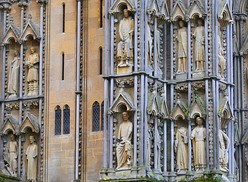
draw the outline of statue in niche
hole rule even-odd
[[[148,157],[147,163],[146,163],[149,170],[151,170],[151,146],[152,140],[151,142],[152,138],[152,133],[151,128],[147,122],[146,126],[147,124],[147,132],[146,130],[147,134],[146,140],[147,152],[147,159]]]
[[[117,53],[117,57],[120,62],[119,61],[118,67],[125,67],[130,66],[130,65],[129,61],[132,60],[133,56],[133,42],[132,40],[134,28],[134,22],[132,18],[132,16],[131,18],[127,9],[124,9],[123,12],[123,18],[120,22],[119,27],[119,32],[120,40],[118,44]]]
[[[160,155],[161,151],[161,140],[158,129],[159,128],[155,127],[155,133],[156,141],[155,146],[157,149],[157,159],[154,160],[157,160],[157,168],[160,172],[161,170],[161,166],[160,162],[161,154]]]
[[[26,151],[27,163],[27,181],[34,182],[36,182],[37,176],[37,162],[38,148],[36,143],[35,142],[34,144],[35,140],[34,136],[30,136],[30,143]]]
[[[153,53],[152,49],[153,45],[152,47],[152,39],[150,27],[151,26],[147,25],[147,34],[148,48],[148,65],[151,65],[152,61],[152,51]]]
[[[19,70],[20,66],[19,68],[20,60],[19,53],[16,49],[14,52],[14,58],[11,62],[9,72],[8,83],[7,92],[9,95],[8,99],[9,98],[13,98],[17,97],[19,86]]]
[[[188,167],[188,133],[186,128],[184,127],[180,127],[177,131],[176,135],[175,146],[176,153],[177,167],[178,172],[180,172],[182,170],[186,170]]]
[[[130,168],[131,164],[131,156],[132,158],[131,149],[131,143],[133,127],[132,121],[131,123],[128,119],[128,117],[129,117],[127,112],[123,112],[122,114],[123,122],[120,124],[117,139],[117,146],[116,150],[117,156],[117,168],[115,169],[126,169]]]
[[[28,68],[27,80],[28,84],[28,92],[27,96],[33,96],[38,95],[38,86],[39,76],[38,71],[39,65],[39,56],[37,52],[36,54],[36,49],[33,47],[31,47],[30,50],[30,54],[27,59],[26,63],[25,63]]]
[[[219,130],[219,141],[220,149],[219,153],[220,157],[220,169],[225,172],[229,171],[228,170],[227,166],[228,162],[228,149],[230,144],[230,140],[228,136],[221,130]]]
[[[218,69],[219,73],[219,77],[224,78],[224,73],[226,65],[226,60],[224,56],[223,57],[224,52],[221,42],[220,36],[218,34],[218,41],[217,39],[218,43],[218,63],[219,71]]]
[[[178,51],[178,68],[177,73],[185,73],[186,71],[186,67],[187,53],[188,49],[187,44],[187,31],[185,26],[184,28],[184,22],[181,20],[179,20],[179,26],[178,35],[176,37],[178,44],[178,48],[177,53]]]
[[[205,146],[206,134],[206,130],[203,126],[203,120],[202,118],[198,116],[196,119],[196,123],[197,125],[193,130],[191,136],[191,140],[193,141],[193,145],[194,161],[194,166],[196,170],[202,170],[205,168],[206,164],[206,151]]]
[[[12,175],[15,176],[17,175],[17,171],[18,165],[17,166],[18,150],[18,146],[16,140],[15,142],[15,137],[12,133],[10,136],[10,140],[8,145],[7,148],[8,155],[8,159],[7,164],[8,162],[8,168]]]
[[[195,47],[194,51],[195,57],[195,71],[203,71],[204,69],[204,61],[205,43],[205,30],[203,25],[203,21],[202,19],[198,19],[197,22],[197,26],[194,31],[193,36],[193,37],[195,40]]]

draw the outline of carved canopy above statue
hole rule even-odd
[[[120,91],[120,92],[114,101],[112,105],[109,110],[109,112],[110,114],[115,113],[124,112],[123,109],[124,107],[126,110],[127,111],[135,111],[134,104],[133,106],[133,101],[130,95],[124,91]]]
[[[180,117],[182,117],[182,119],[187,119],[188,113],[188,109],[185,103],[178,97],[177,101],[173,109],[172,114],[172,118],[173,120],[177,120]]]
[[[231,12],[228,4],[224,1],[219,1],[219,7],[218,18],[220,22],[225,24],[233,21],[232,13]]]
[[[26,133],[26,129],[29,128],[33,131],[31,132],[38,133],[39,133],[39,125],[38,118],[32,114],[31,113],[27,113],[23,122],[21,125],[20,130],[21,133]]]
[[[20,31],[15,25],[11,24],[7,30],[2,40],[2,43],[3,45],[10,44],[10,40],[12,39],[16,42],[18,42],[20,35]]]
[[[169,118],[169,113],[168,109],[167,104],[164,98],[160,98],[159,101],[159,107],[160,109],[159,114],[162,119],[165,119]]]
[[[148,104],[147,113],[150,115],[155,116],[159,115],[160,112],[158,98],[157,100],[156,94],[152,93],[150,95],[149,93],[148,100]]]
[[[195,16],[198,16],[200,18],[204,18],[206,15],[206,13],[202,4],[199,0],[194,0],[191,4],[189,8],[189,13],[188,11],[189,17],[190,19],[194,19]]]
[[[39,39],[40,37],[40,35],[39,26],[33,22],[31,18],[29,18],[29,20],[27,24],[24,29],[23,33],[22,33],[20,38],[21,40],[26,41],[27,40],[29,36],[33,36],[32,37],[34,40],[36,39]]]
[[[5,135],[7,135],[10,130],[14,135],[15,133],[15,136],[18,132],[19,127],[18,122],[12,115],[7,115],[6,121],[4,123],[2,127],[2,133]]]
[[[231,119],[233,118],[233,114],[230,104],[228,97],[227,96],[225,97],[221,100],[220,105],[218,112],[218,116],[221,117],[225,117],[225,119]]]
[[[123,9],[122,10],[123,6],[125,6],[127,10],[131,12],[135,12],[135,8],[133,0],[116,0],[111,7],[109,11],[110,14],[122,13]]]
[[[174,21],[174,22],[178,20],[179,19],[185,20],[185,12],[186,12],[185,8],[183,4],[180,3],[182,2],[177,1],[173,9],[172,17],[172,21]]]
[[[197,116],[201,116],[199,117],[205,118],[206,114],[205,105],[205,103],[202,98],[197,95],[195,95],[189,110],[189,117],[192,119],[196,117]]]
[[[165,1],[157,0],[150,0],[149,2],[149,6],[147,10],[147,13],[150,15],[154,15],[159,17],[160,19],[167,20],[169,19],[169,12],[167,4]]]

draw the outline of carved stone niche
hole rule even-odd
[[[16,141],[19,130],[18,120],[14,118],[11,114],[7,114],[6,119],[1,129],[1,135],[4,145],[3,149],[4,155],[5,168],[4,173],[11,176],[17,176],[17,166],[18,150],[17,141]]]
[[[113,128],[109,128],[114,130],[114,142],[115,150],[113,153],[116,159],[116,175],[124,175],[119,171],[126,171],[126,177],[130,177],[130,170],[133,163],[133,147],[132,143],[133,127],[133,113],[136,109],[134,107],[133,100],[129,94],[122,89],[120,89],[120,91],[118,95],[109,109],[109,114],[112,114],[114,118],[115,122]],[[126,150],[124,150],[124,147],[126,147]],[[128,152],[123,152],[126,151]]]
[[[233,20],[232,12],[231,11],[229,5],[226,1],[218,1],[219,5],[218,10],[219,8],[218,15],[218,19],[221,26],[226,26],[227,24],[232,22]]]
[[[207,117],[206,116],[206,109],[205,111],[206,106],[205,102],[199,95],[195,93],[194,97],[193,98],[192,103],[189,109],[189,116],[191,119],[195,119],[198,115],[199,116],[203,118]]]
[[[154,117],[159,116],[160,112],[160,107],[159,103],[160,104],[158,99],[157,96],[156,92],[155,91],[153,92],[148,94],[148,99],[147,114],[150,115],[152,117]]]
[[[199,0],[193,0],[193,1],[190,6],[189,8],[188,15],[191,20],[195,19],[197,17],[204,19],[206,15],[206,13],[204,9],[204,7],[201,1]]]
[[[218,113],[218,115],[221,120],[221,127],[222,129],[226,129],[228,125],[228,124],[234,117],[233,111],[232,111],[230,103],[228,96],[226,96],[222,99],[221,99],[219,108]]]
[[[22,123],[20,127],[20,132],[22,136],[22,147],[24,150],[24,152],[22,156],[22,160],[26,167],[21,170],[23,170],[24,178],[23,180],[32,181],[36,181],[37,179],[38,165],[37,167],[39,155],[38,154],[39,138],[39,133],[40,129],[38,119],[36,116],[27,111],[27,112]],[[29,157],[32,156],[34,157]]]
[[[118,31],[115,33],[115,37],[116,43],[115,41],[116,53],[118,53],[114,56],[115,58],[115,69],[118,75],[119,74],[127,74],[133,72],[134,50],[134,15],[135,9],[133,0],[116,0],[112,5],[109,11],[109,12],[115,19],[115,27],[110,27]]]
[[[178,94],[176,103],[175,104],[172,111],[171,115],[172,119],[176,121],[180,117],[184,120],[186,120],[188,116],[188,108],[187,106],[181,98],[182,97]]]

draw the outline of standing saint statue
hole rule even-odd
[[[39,76],[38,71],[39,65],[38,67],[39,61],[39,56],[37,52],[36,54],[36,49],[33,47],[31,47],[30,50],[30,54],[27,59],[26,63],[25,63],[28,68],[27,80],[28,84],[28,92],[27,96],[33,96],[38,95],[38,86]]]
[[[229,171],[228,170],[227,166],[228,162],[228,149],[230,144],[230,140],[228,136],[221,130],[219,130],[219,143],[220,149],[219,153],[220,157],[220,169],[225,172]]]
[[[218,41],[217,39],[218,43],[218,64],[219,68],[218,73],[219,71],[219,77],[224,78],[224,73],[226,65],[226,60],[224,56],[223,57],[224,52],[221,42],[220,36],[218,34]]]
[[[186,170],[188,167],[188,134],[187,129],[183,127],[180,127],[177,131],[176,136],[175,145],[176,155],[177,167],[178,173],[181,170]]]
[[[202,118],[198,116],[196,119],[197,127],[194,128],[191,134],[191,140],[193,141],[193,145],[194,161],[194,165],[196,170],[202,170],[205,168],[206,164],[206,151],[205,144],[206,134],[206,130],[203,126],[203,120]]]
[[[19,166],[17,166],[18,150],[18,146],[16,140],[15,142],[15,137],[12,133],[10,136],[10,140],[8,146],[8,155],[9,159],[8,162],[10,171],[14,177],[15,175],[16,177],[17,171],[17,167]]]
[[[126,169],[130,168],[131,162],[131,156],[132,158],[131,151],[131,141],[132,137],[133,125],[128,119],[128,113],[126,112],[122,112],[123,122],[120,124],[117,139],[117,146],[116,150],[117,158],[117,168],[115,169]]]
[[[13,98],[17,97],[19,86],[19,70],[20,66],[19,68],[20,60],[19,53],[16,49],[14,52],[14,58],[11,62],[9,71],[8,82],[7,92],[9,95],[8,99],[9,98]]]
[[[37,162],[38,148],[36,143],[34,143],[35,141],[34,136],[30,136],[30,144],[27,148],[26,152],[27,162],[27,181],[34,182],[38,181],[37,180]]]
[[[132,18],[132,16],[131,18],[127,9],[124,9],[123,12],[123,18],[120,22],[119,27],[119,32],[120,40],[118,44],[117,53],[117,57],[120,61],[118,65],[120,67],[130,66],[129,65],[129,60],[133,58],[133,42],[132,40],[134,28],[134,22]]]
[[[203,21],[202,19],[198,19],[197,22],[197,26],[194,31],[193,36],[193,37],[195,40],[195,45],[194,43],[195,49],[194,47],[195,61],[195,71],[203,71],[204,69],[204,56],[205,48],[204,44],[205,36],[205,30],[203,25]]]
[[[177,49],[178,55],[178,68],[177,73],[185,73],[186,71],[186,67],[187,53],[188,49],[187,42],[187,31],[185,26],[184,28],[184,23],[181,19],[179,22],[179,26],[178,35],[176,37],[178,44],[178,51]]]

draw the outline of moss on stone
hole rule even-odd
[[[0,182],[19,182],[22,180],[16,177],[10,176],[5,175],[0,172]]]

